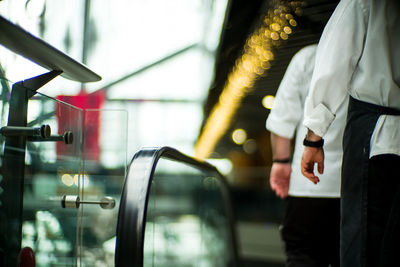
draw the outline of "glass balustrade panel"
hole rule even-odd
[[[233,242],[230,230],[230,223],[225,204],[222,187],[217,172],[201,170],[183,162],[178,162],[162,157],[157,165],[149,198],[144,245],[144,266],[161,266],[165,267],[172,266],[196,266],[206,267],[231,266],[233,261]]]
[[[26,88],[27,95],[33,94],[29,99],[26,113],[26,129],[30,129],[21,145],[13,147],[15,139],[14,132],[4,128],[8,122],[10,102],[10,91],[13,83],[3,78],[1,84],[2,91],[0,108],[3,133],[0,137],[1,143],[2,182],[7,192],[3,192],[2,205],[2,210],[7,218],[14,218],[18,227],[8,227],[10,236],[20,236],[18,248],[32,248],[36,259],[36,266],[76,266],[77,252],[77,220],[78,208],[63,208],[63,196],[79,196],[81,184],[82,162],[81,158],[83,110],[82,110],[39,93],[34,93]],[[22,209],[16,218],[8,207],[12,206],[14,199],[21,198]],[[20,179],[22,186],[16,187],[11,184]],[[17,105],[14,108],[22,113],[24,108]],[[15,209],[20,209],[19,205],[15,205]],[[13,152],[18,152],[17,157]],[[24,91],[24,88],[18,90]]]
[[[80,225],[79,231],[80,245],[79,247],[80,255],[79,259],[82,266],[114,266],[114,261],[117,223],[120,200],[125,177],[127,162],[127,135],[128,115],[125,110],[109,109],[86,109],[84,113],[83,164],[82,187],[81,197],[83,201],[93,204],[83,204],[79,215]]]
[[[77,235],[78,227],[78,215],[81,207],[77,201],[83,186],[82,181],[82,160],[83,110],[40,94],[36,94],[29,102],[28,111],[28,127],[41,127],[48,124],[51,128],[51,141],[27,141],[26,167],[24,201],[24,214],[22,231],[23,235],[22,247],[32,245],[35,251],[37,266],[75,266],[77,262],[79,240]],[[69,203],[62,203],[63,198],[69,198]]]

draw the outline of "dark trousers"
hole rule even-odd
[[[285,216],[281,233],[285,246],[285,250],[287,258],[286,263],[286,267],[326,267],[330,265],[333,267],[339,266],[340,214],[340,198],[315,198],[289,197]]]
[[[387,154],[373,157],[369,160],[368,185],[368,193],[367,197],[368,201],[367,210],[367,266],[373,267],[400,266],[400,198],[400,156]]]

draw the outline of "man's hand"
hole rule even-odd
[[[276,195],[281,198],[284,198],[288,196],[289,186],[290,181],[291,167],[290,163],[273,163],[270,174],[270,185],[272,190],[275,191]]]
[[[309,147],[305,146],[301,162],[301,170],[302,174],[310,180],[315,184],[316,184],[320,181],[318,177],[314,174],[314,166],[316,163],[318,168],[317,168],[319,173],[322,174],[324,169],[324,152],[322,147],[317,148],[313,147]]]

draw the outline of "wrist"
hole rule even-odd
[[[287,164],[291,163],[291,159],[289,158],[275,158],[277,159],[273,159],[272,162],[275,163]]]
[[[312,130],[308,129],[308,131],[307,131],[305,139],[309,140],[310,141],[318,141],[322,139],[322,137],[314,133]]]

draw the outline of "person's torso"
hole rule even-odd
[[[388,107],[394,108],[400,110],[400,1],[396,0],[370,0],[368,1],[363,1],[369,11],[365,17],[367,26],[364,43],[364,49],[352,78],[349,89],[350,93],[353,97],[362,101]],[[371,139],[371,144],[370,157],[376,155],[389,153],[400,155],[400,116],[381,116],[378,121]]]

